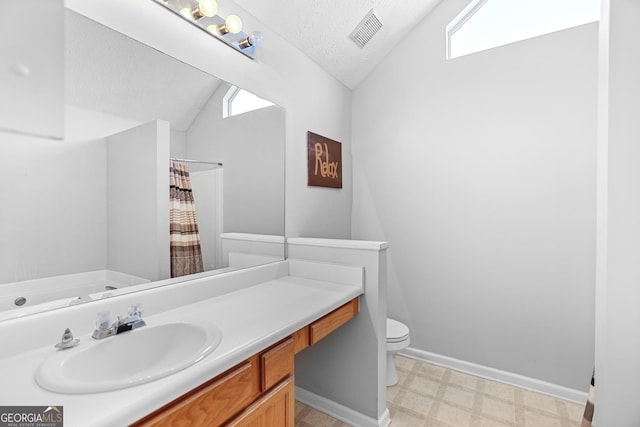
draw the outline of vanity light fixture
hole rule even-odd
[[[230,15],[225,17],[218,15],[218,5],[217,0],[154,0],[154,3],[162,6],[184,20],[190,23],[211,36],[237,51],[250,58],[255,60],[255,50],[262,40],[262,35],[257,31],[250,34],[247,34],[242,31],[243,25],[241,18],[236,15]]]

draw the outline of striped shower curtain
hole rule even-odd
[[[170,167],[170,243],[171,277],[177,277],[204,271],[202,253],[196,213],[189,172],[183,163],[171,161]]]
[[[592,427],[593,416],[594,414],[595,384],[595,369],[592,376],[591,381],[587,402],[585,406],[585,409],[582,422],[580,427]]]

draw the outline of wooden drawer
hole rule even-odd
[[[296,331],[293,335],[294,343],[294,351],[296,354],[306,348],[310,346],[309,339],[309,331],[310,329],[308,325]]]
[[[218,426],[239,413],[256,399],[260,395],[258,359],[254,356],[223,374],[206,383],[135,423],[134,426]]]
[[[267,393],[254,403],[228,424],[229,427],[294,427],[295,421],[294,381],[293,376],[289,378]]]
[[[354,317],[359,312],[359,298],[357,297],[318,320],[314,322],[310,325],[310,345],[314,344]]]
[[[261,371],[261,390],[266,391],[288,376],[293,374],[294,370],[294,354],[295,356],[294,340],[291,336],[276,344],[260,355]]]

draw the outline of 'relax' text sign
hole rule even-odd
[[[341,143],[308,131],[308,186],[317,186],[337,188],[342,188],[342,168]]]

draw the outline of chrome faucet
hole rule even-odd
[[[145,326],[146,326],[146,322],[142,318],[142,308],[141,304],[134,304],[129,309],[128,316],[124,318],[119,315],[115,322],[111,323],[110,313],[107,311],[102,311],[98,313],[96,324],[96,328],[91,336],[95,339],[101,339]]]

